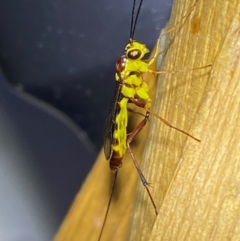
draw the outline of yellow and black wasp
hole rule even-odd
[[[115,172],[115,177],[113,187],[114,187],[117,176],[118,170],[121,166],[126,151],[128,151],[133,161],[142,182],[147,191],[157,216],[158,213],[157,208],[148,187],[149,184],[145,178],[131,149],[130,144],[136,136],[146,124],[149,118],[150,114],[152,114],[169,126],[189,136],[198,141],[199,140],[186,132],[175,127],[159,116],[151,112],[151,99],[149,95],[149,88],[142,75],[145,73],[159,74],[148,67],[156,60],[156,56],[148,62],[143,59],[149,51],[145,44],[139,42],[133,39],[136,26],[143,0],[140,1],[136,12],[136,0],[133,0],[131,24],[129,41],[125,47],[125,54],[120,57],[116,64],[116,84],[115,93],[109,115],[106,121],[104,132],[104,150],[105,156],[109,163],[111,171]],[[128,117],[129,117],[128,110],[128,104],[130,103],[146,110],[143,120],[129,133],[127,133]],[[112,193],[111,193],[103,225],[104,226],[111,201]],[[99,239],[99,241],[103,230],[103,226],[101,232]]]

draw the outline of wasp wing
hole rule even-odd
[[[117,113],[118,114],[120,110],[120,109],[118,104],[122,97],[121,90],[122,89],[122,85],[120,82],[116,81],[116,84],[115,91],[111,106],[109,115],[106,120],[104,130],[104,151],[106,159],[109,160],[112,156],[113,151],[112,146],[113,145],[115,141],[113,135],[114,131],[116,127],[115,121]]]

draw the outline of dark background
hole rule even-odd
[[[0,188],[5,190],[6,194],[3,200],[6,206],[17,207],[14,213],[20,215],[22,220],[26,220],[26,225],[32,225],[26,216],[42,219],[39,225],[32,226],[33,233],[25,232],[23,237],[29,237],[35,240],[49,240],[55,232],[86,175],[90,169],[97,154],[102,145],[103,128],[114,92],[115,80],[115,62],[124,52],[124,47],[129,39],[132,0],[90,0],[86,1],[76,0],[65,1],[61,0],[0,0],[0,64],[2,71],[0,78],[0,102],[1,128],[0,139],[2,146],[0,157],[1,168],[6,171],[2,178]],[[145,43],[151,49],[154,45],[161,29],[169,17],[171,5],[171,1],[161,0],[144,0],[134,38]],[[12,240],[23,233],[13,214],[9,219],[3,232],[8,228],[15,228],[19,226],[19,233],[12,235]],[[40,236],[45,228],[50,229],[45,236]],[[16,193],[16,199],[8,194]],[[20,207],[16,206],[20,202],[24,204]],[[36,216],[36,209],[40,212]],[[28,207],[23,205],[29,202]]]

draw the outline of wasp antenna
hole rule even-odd
[[[134,18],[135,12],[136,0],[133,1],[132,14],[131,22],[130,35],[130,39],[133,39],[134,37],[135,30],[137,22],[139,15],[143,0],[140,0],[140,1],[137,11],[135,19]]]
[[[134,26],[133,28],[134,23],[134,19],[135,11],[136,0],[133,1],[132,10],[131,19],[130,34],[130,39],[132,39],[133,35],[133,30]]]

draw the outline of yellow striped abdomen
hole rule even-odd
[[[112,171],[116,170],[121,166],[123,157],[126,151],[127,131],[128,115],[127,108],[128,98],[123,97],[123,99],[118,103],[120,108],[120,110],[116,117],[115,123],[116,125],[116,129],[115,129],[113,134],[114,144],[112,145],[113,153],[113,154],[110,160],[110,167]]]

